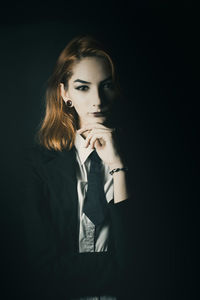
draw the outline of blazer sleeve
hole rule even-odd
[[[63,252],[52,221],[48,216],[48,212],[43,210],[44,202],[48,200],[46,189],[46,184],[40,175],[36,167],[32,163],[26,162],[24,177],[22,211],[24,246],[24,261],[26,272],[24,286],[27,299],[69,299],[72,297],[77,297],[91,295],[111,294],[121,293],[118,290],[122,282],[123,275],[127,270],[128,261],[127,258],[127,249],[130,245],[127,234],[130,227],[127,216],[131,199],[129,199],[117,204],[113,203],[109,204],[113,227],[114,240],[116,251],[116,255],[106,252],[82,253],[74,253],[70,251]]]

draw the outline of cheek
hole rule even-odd
[[[88,107],[90,101],[90,97],[87,96],[90,96],[83,93],[72,92],[74,93],[70,93],[70,96],[75,108],[77,111],[82,112],[87,111],[87,107]]]
[[[116,91],[114,90],[104,90],[106,91],[102,91],[102,95],[103,95],[109,100],[113,100],[116,96]]]
[[[114,102],[116,98],[116,93],[114,92],[108,92],[106,95],[106,97],[108,104],[112,105]]]
[[[87,105],[86,101],[84,101],[83,97],[75,97],[70,99],[72,100],[72,101],[74,105],[74,107],[76,111],[79,115],[81,115],[85,114],[85,113],[87,110]]]
[[[73,103],[73,105],[75,109],[78,114],[82,111],[82,103],[80,95],[76,93],[76,91],[69,89],[69,97]]]
[[[78,106],[77,104],[75,108],[76,110],[79,114],[79,115],[83,115],[85,113],[86,109],[84,105],[81,105],[80,102]]]

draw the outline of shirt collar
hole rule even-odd
[[[85,164],[84,163],[88,157],[91,153],[92,151],[93,153],[94,149],[85,148],[84,145],[85,140],[81,135],[76,132],[75,141],[75,143],[74,144],[79,156],[81,163],[81,164]]]

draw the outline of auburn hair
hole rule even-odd
[[[39,128],[36,134],[36,139],[39,144],[50,150],[62,151],[64,149],[70,150],[73,146],[75,141],[75,135],[79,125],[78,115],[73,107],[71,108],[67,107],[61,95],[60,87],[60,83],[64,84],[65,89],[67,89],[68,81],[72,75],[72,69],[74,64],[85,57],[91,57],[91,56],[104,58],[110,64],[112,75],[112,79],[118,87],[113,61],[108,53],[108,52],[101,43],[91,36],[86,35],[76,37],[70,41],[61,53],[57,60],[52,74],[48,80],[45,98],[45,111],[44,116],[40,123]]]

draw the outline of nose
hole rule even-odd
[[[100,89],[97,88],[93,96],[92,101],[92,106],[98,108],[96,109],[100,109],[104,107],[105,106],[104,103],[105,105],[105,100],[100,90]]]

